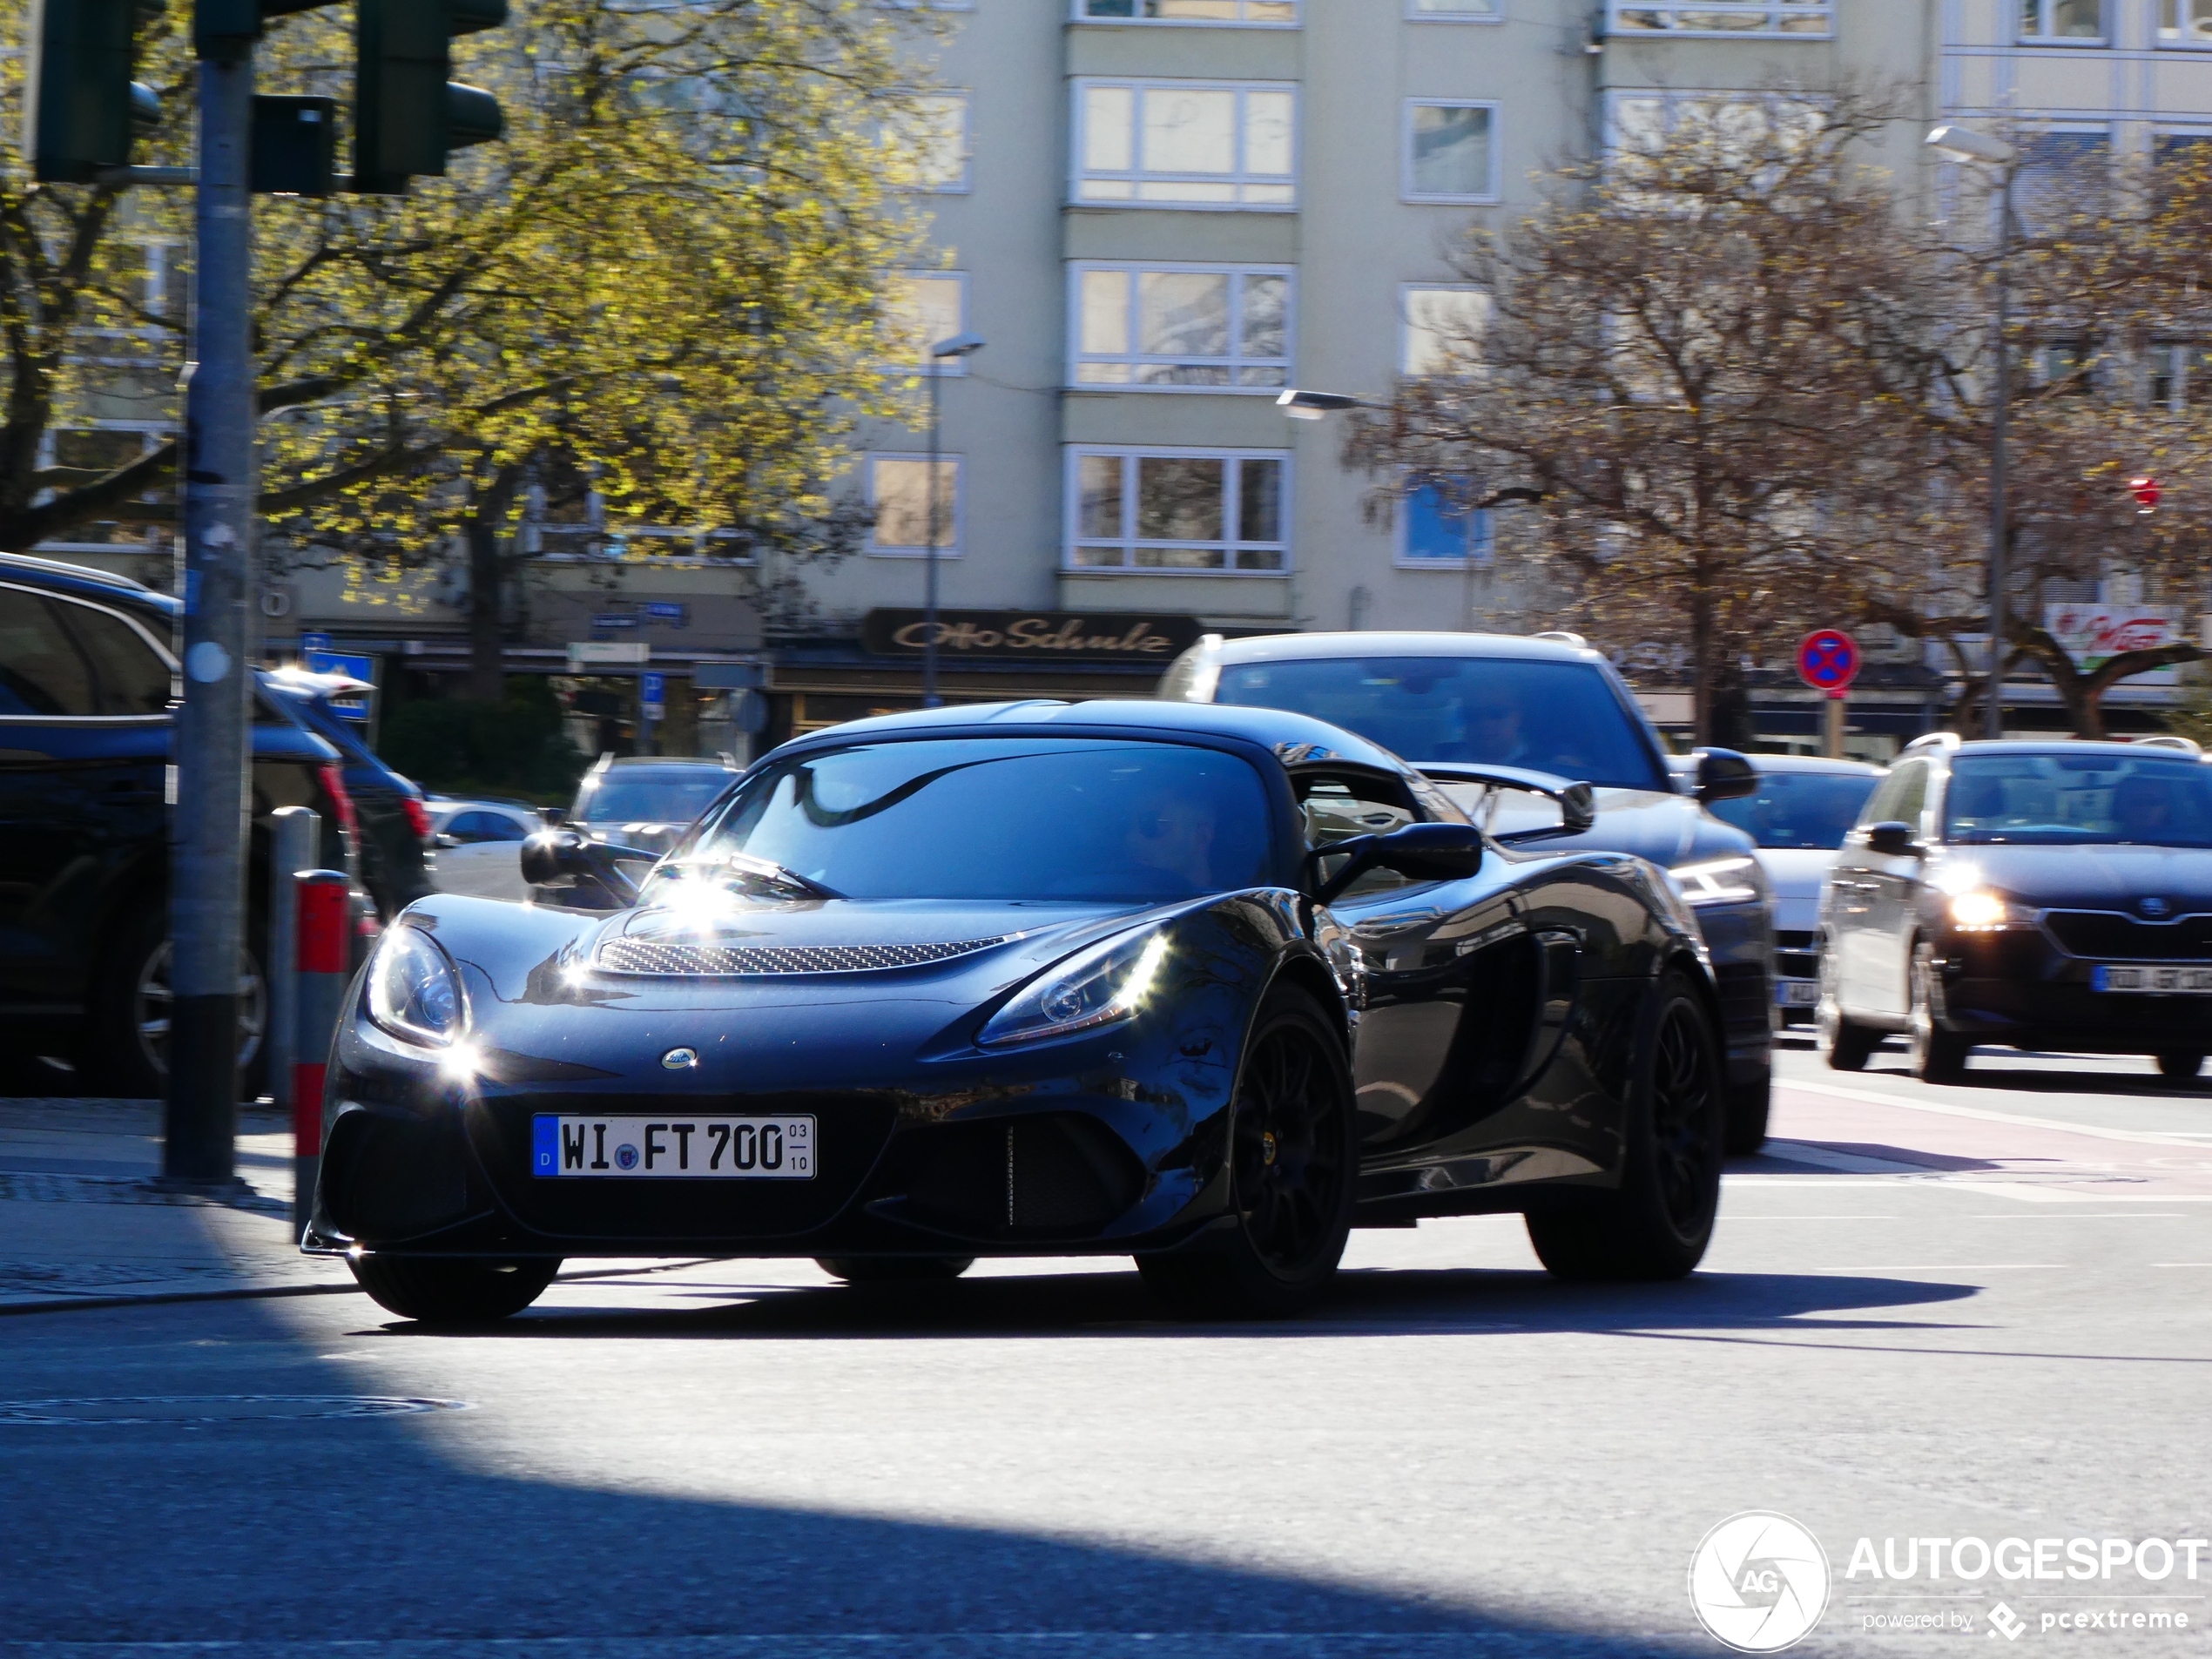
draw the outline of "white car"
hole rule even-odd
[[[1884,772],[1879,767],[1849,760],[1769,754],[1748,756],[1760,776],[1757,793],[1710,805],[1708,810],[1751,835],[1773,895],[1776,996],[1783,1024],[1809,1022],[1817,1001],[1818,946],[1814,931],[1820,893],[1842,842]]]
[[[429,877],[437,891],[520,902],[529,895],[521,873],[519,854],[523,840],[547,826],[537,810],[505,800],[434,799],[428,802],[432,831]]]

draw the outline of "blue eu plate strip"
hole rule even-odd
[[[536,1176],[557,1176],[558,1139],[558,1119],[552,1116],[536,1116],[533,1119],[533,1170]]]
[[[2108,969],[2104,964],[2093,967],[2092,978],[2093,989],[2101,991],[2107,988]]]

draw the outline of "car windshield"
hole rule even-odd
[[[734,775],[722,768],[620,770],[604,774],[596,785],[588,780],[579,792],[571,817],[577,820],[603,824],[648,822],[689,825],[701,814]]]
[[[685,860],[692,867],[737,853],[770,861],[848,898],[875,899],[1164,900],[1269,884],[1271,874],[1268,801],[1256,769],[1236,757],[1180,744],[995,738],[873,743],[798,755],[757,775],[708,827]]]
[[[1955,844],[2124,845],[2212,847],[2212,767],[2178,753],[2153,752],[2123,754],[2081,753],[1976,754],[1955,759],[1945,804],[1945,839]]]
[[[1352,731],[1414,762],[1487,762],[1537,770],[1599,786],[1672,792],[1656,753],[1598,667],[1588,664],[1493,658],[1420,657],[1274,661],[1224,667],[1215,698],[1219,703],[1278,708],[1305,713]]]
[[[1756,795],[1711,803],[1709,811],[1750,835],[1759,847],[1776,849],[1838,849],[1880,778],[1873,773],[1762,772]]]

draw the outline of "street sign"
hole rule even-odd
[[[1842,697],[1855,678],[1860,664],[1860,651],[1851,636],[1836,629],[1822,629],[1806,636],[1797,651],[1797,667],[1801,678],[1809,685],[1832,697]]]
[[[317,631],[307,631],[300,635],[300,647],[303,652],[327,651],[332,649],[333,638],[328,633]]]
[[[671,624],[678,627],[687,627],[689,617],[689,605],[686,602],[644,602],[641,607],[642,614],[650,620]]]
[[[304,666],[314,673],[339,674],[374,685],[376,678],[376,658],[368,654],[341,653],[325,650],[307,650],[304,654]],[[334,694],[329,700],[332,711],[346,719],[366,724],[371,718],[370,700],[374,691]]]
[[[656,672],[648,672],[640,676],[640,698],[644,718],[649,722],[658,721],[664,717],[665,703],[665,675]]]

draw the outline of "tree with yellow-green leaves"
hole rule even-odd
[[[698,526],[750,552],[833,553],[855,533],[856,516],[831,498],[857,420],[896,411],[905,393],[880,368],[900,354],[881,300],[884,273],[915,261],[915,233],[899,192],[927,158],[903,45],[914,17],[866,0],[686,0],[679,5],[516,0],[509,25],[457,43],[456,75],[496,93],[507,118],[504,140],[456,153],[448,178],[415,180],[406,197],[257,198],[254,300],[265,549],[313,545],[372,568],[464,558],[469,575],[475,695],[497,696],[502,596],[518,563],[513,532],[529,492],[595,492],[609,525]],[[112,372],[84,340],[122,341],[172,376],[184,352],[183,316],[145,293],[135,251],[146,239],[184,239],[184,193],[30,184],[13,156],[0,183],[0,325],[9,353],[0,453],[0,547],[24,548],[90,523],[173,518],[173,444],[107,469],[39,469],[39,440]],[[347,95],[351,35],[343,10],[273,21],[258,57],[261,90]],[[176,10],[150,30],[140,76],[163,88],[167,123],[144,159],[181,162],[190,121],[186,27]]]

